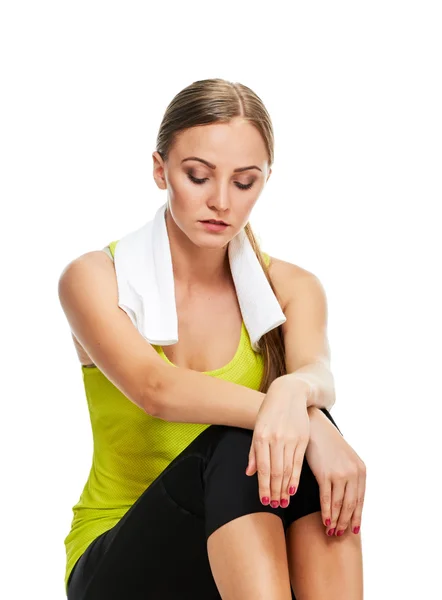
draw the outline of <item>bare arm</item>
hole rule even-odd
[[[59,282],[59,298],[72,332],[93,362],[99,369],[125,396],[148,414],[168,421],[230,425],[254,430],[257,415],[265,395],[250,388],[201,373],[167,364],[134,326],[128,315],[118,305],[118,291],[113,262],[103,251],[97,251],[85,254],[71,262],[62,272]]]
[[[281,287],[283,279],[287,296],[287,300],[284,311],[287,320],[282,326],[284,338],[287,374],[280,378],[281,382],[297,394],[300,379],[309,385],[307,400],[308,412],[310,416],[321,412],[321,408],[329,409],[335,404],[335,395],[334,378],[330,369],[330,349],[327,333],[328,309],[325,291],[319,279],[313,273],[285,262],[281,269],[282,261],[277,261],[275,275]]]
[[[166,369],[158,380],[157,388],[151,391],[152,396],[149,404],[153,407],[153,415],[167,421],[228,425],[254,430],[257,416],[265,394],[238,384],[188,369],[165,364]]]

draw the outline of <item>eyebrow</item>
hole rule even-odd
[[[203,163],[212,169],[216,169],[216,166],[209,162],[203,159],[198,157],[192,156],[193,157],[188,157],[182,160],[181,163],[191,160],[195,160]],[[234,172],[240,172],[253,169],[256,169],[262,172],[260,168],[255,165],[251,165],[253,166],[242,167],[234,169]]]

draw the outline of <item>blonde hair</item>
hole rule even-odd
[[[236,117],[240,117],[254,125],[260,133],[267,149],[269,166],[273,165],[274,155],[274,140],[273,129],[270,117],[261,99],[249,88],[243,84],[231,82],[218,78],[195,81],[182,90],[175,96],[166,109],[157,135],[156,150],[165,162],[178,133],[191,127],[220,122],[225,123]],[[259,391],[265,393],[274,379],[287,373],[286,366],[282,326],[278,326],[261,337],[258,348],[264,359],[264,371]],[[259,244],[249,223],[243,228],[274,293],[278,297],[270,278],[268,268],[264,261]]]

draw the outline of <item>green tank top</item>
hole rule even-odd
[[[65,585],[66,589],[69,576],[76,562],[94,539],[117,524],[137,499],[168,465],[177,456],[203,431],[211,425],[201,424],[169,422],[150,416],[132,402],[115,387],[96,366],[88,367],[81,365],[83,381],[90,417],[93,439],[93,458],[89,475],[78,502],[72,509],[73,515],[70,531],[65,539],[66,557]],[[264,369],[263,356],[253,350],[247,330],[243,320],[240,340],[236,353],[229,363],[216,370],[205,372],[206,375],[218,377],[259,391]],[[151,345],[161,357],[170,364],[161,347],[157,345]],[[113,258],[117,241],[108,245]],[[267,266],[270,261],[269,254],[262,253]]]

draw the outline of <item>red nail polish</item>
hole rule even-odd
[[[330,519],[326,519],[326,526],[330,526],[331,525],[331,521]]]
[[[337,532],[337,536],[342,536],[344,534],[344,530],[340,530]]]
[[[281,499],[281,503],[280,504],[282,508],[286,508],[288,505],[288,500],[286,499]]]
[[[277,508],[279,505],[279,501],[273,500],[275,501],[271,501],[271,503],[270,503],[272,507],[273,508]]]
[[[296,489],[296,487],[294,486],[290,486],[289,490],[289,494],[292,495],[295,493]]]
[[[269,497],[262,497],[262,500],[261,500],[264,505],[268,505],[270,501]]]
[[[353,531],[355,533],[353,534],[358,534],[360,530],[360,526],[356,526],[358,527],[355,527]]]
[[[335,528],[331,529],[328,533],[329,536],[332,536],[334,534],[335,530]]]

